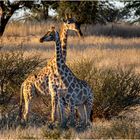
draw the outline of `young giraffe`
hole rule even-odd
[[[35,95],[36,91],[40,91],[39,92],[44,95],[46,94],[49,94],[48,77],[50,73],[51,70],[49,69],[53,69],[53,65],[55,64],[55,59],[53,59],[49,61],[46,67],[45,67],[36,75],[33,74],[28,77],[22,84],[21,86],[20,99],[20,104],[19,115],[21,119],[23,117],[24,120],[27,120],[28,115],[30,107],[31,100]],[[78,36],[82,36],[82,32],[81,32],[79,24],[75,22],[72,18],[68,18],[68,15],[66,19],[63,23],[61,29],[61,34],[60,36],[62,44],[63,51],[63,55],[64,61],[66,61],[67,47],[67,36],[68,30],[73,30],[77,32]],[[56,118],[56,112],[52,112],[51,117],[53,122]],[[24,110],[23,114],[22,112],[23,104],[23,100],[25,104]],[[52,100],[52,108],[54,108],[54,104]],[[53,96],[52,94],[51,96]]]
[[[65,63],[62,52],[60,38],[59,39],[59,34],[55,29],[53,26],[52,28],[42,39],[41,37],[41,42],[44,41],[55,41],[56,46],[55,47],[55,52],[56,66],[53,66],[53,69],[51,69],[52,71],[49,76],[49,91],[50,89],[52,96],[53,94],[53,99],[54,103],[56,101],[54,109],[56,109],[57,105],[57,103],[56,99],[59,99],[59,105],[62,118],[62,126],[65,126],[66,124],[65,117],[64,104],[65,104],[69,105],[70,109],[70,122],[73,126],[75,119],[75,107],[78,107],[80,114],[81,120],[82,118],[83,123],[87,123],[90,122],[90,116],[93,105],[93,94],[91,89],[86,82],[77,78]],[[85,108],[87,110],[84,110],[84,106]],[[53,110],[54,112],[57,110]]]

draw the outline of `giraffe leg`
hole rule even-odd
[[[57,89],[56,80],[51,74],[48,78],[49,80],[48,84],[49,86],[49,90],[51,94],[51,103],[52,107],[51,118],[52,123],[54,123],[56,121],[57,115],[57,108],[58,100]]]
[[[51,102],[52,108],[51,118],[53,123],[56,121],[57,117],[57,107],[58,99],[57,94],[56,96],[52,96]]]
[[[57,108],[58,100],[57,89],[56,85],[51,82],[49,84],[49,89],[51,93],[51,103],[52,107],[51,118],[53,124],[56,120],[57,118]]]
[[[23,90],[23,96],[25,105],[24,109],[23,116],[24,121],[27,121],[30,109],[31,103],[31,101],[34,95],[35,91],[34,87],[32,85],[25,87]]]
[[[78,111],[80,119],[80,125],[86,124],[87,122],[87,114],[86,109],[84,105],[85,104],[78,106]]]
[[[59,105],[59,110],[60,114],[59,112],[61,122],[61,126],[62,128],[66,128],[67,121],[65,111],[65,107],[63,98],[59,97],[58,101]]]
[[[86,122],[90,124],[91,120],[90,122],[90,117],[93,107],[93,101],[91,97],[90,100],[89,98],[85,104],[86,109],[87,117],[88,122]]]
[[[30,105],[30,99],[25,99],[25,107],[23,115],[23,118],[26,122],[28,118],[28,116]]]
[[[70,105],[70,126],[74,127],[75,125],[75,107],[74,109],[75,106],[74,105]]]

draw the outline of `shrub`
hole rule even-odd
[[[110,118],[117,115],[123,110],[127,107],[134,104],[137,98],[140,91],[140,78],[131,68],[127,69],[119,68],[120,67],[113,69],[99,69],[94,66],[94,60],[84,59],[83,60],[77,61],[70,65],[70,66],[77,77],[86,81],[90,85],[93,90],[94,96],[94,103],[93,107],[94,117],[103,118]]]
[[[9,103],[13,97],[15,98],[17,94],[18,92],[19,94],[19,89],[21,85],[21,84],[27,75],[37,68],[41,62],[41,58],[40,60],[37,56],[25,58],[24,57],[23,53],[19,52],[1,52],[0,55],[0,105],[4,107],[9,104]],[[18,97],[19,97],[19,95],[18,93]]]

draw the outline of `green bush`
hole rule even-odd
[[[137,98],[140,91],[140,78],[131,68],[127,69],[119,68],[120,67],[113,69],[99,69],[95,67],[94,62],[93,60],[86,59],[82,59],[84,60],[77,61],[70,65],[70,66],[77,77],[86,81],[90,85],[93,90],[94,96],[94,103],[93,107],[94,117],[103,118],[108,118],[108,119],[119,114],[121,111],[134,104]]]
[[[32,72],[40,65],[41,61],[41,59],[38,59],[40,58],[36,56],[32,57],[24,57],[23,53],[19,52],[0,52],[0,105],[5,107],[6,103],[7,105],[11,99],[12,98],[14,97],[15,98],[18,92],[18,98],[19,96],[19,91],[21,84],[27,75]]]

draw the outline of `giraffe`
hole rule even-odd
[[[66,125],[65,112],[65,105],[63,104],[67,104],[69,106],[70,110],[70,124],[74,125],[75,117],[75,107],[78,107],[79,110],[82,123],[86,123],[86,124],[90,123],[90,115],[92,110],[93,102],[93,94],[91,89],[88,84],[84,81],[77,78],[70,69],[65,63],[64,58],[63,60],[63,55],[61,47],[61,43],[60,39],[59,34],[55,29],[55,27],[52,27],[48,32],[43,38],[43,40],[41,37],[41,42],[55,41],[55,57],[56,61],[55,68],[54,66],[51,73],[49,76],[49,89],[53,97],[52,101],[53,101],[55,106],[53,112],[57,111],[56,110],[57,103],[59,103],[59,106],[62,118],[62,126],[64,126]],[[56,99],[58,100],[60,101],[56,101]]]
[[[34,74],[30,75],[29,76],[22,84],[21,86],[20,97],[20,104],[19,115],[21,119],[22,117],[25,121],[27,120],[30,108],[31,101],[34,96],[35,96],[36,92],[38,92],[41,94],[45,95],[49,94],[49,87],[48,83],[49,79],[48,77],[50,73],[50,69],[52,69],[54,64],[55,64],[55,58],[51,59],[43,69],[41,69],[35,76]],[[72,30],[76,32],[78,32],[77,33],[79,37],[83,36],[82,32],[81,32],[79,24],[71,17],[67,15],[65,20],[63,20],[63,23],[61,27],[61,34],[60,36],[62,44],[63,52],[63,56],[65,61],[66,61],[67,47],[67,38],[68,30]],[[56,120],[56,112],[52,112],[54,113],[51,113],[51,117],[52,121]],[[54,105],[52,101],[52,109]],[[23,107],[23,103],[25,104],[24,109]]]

